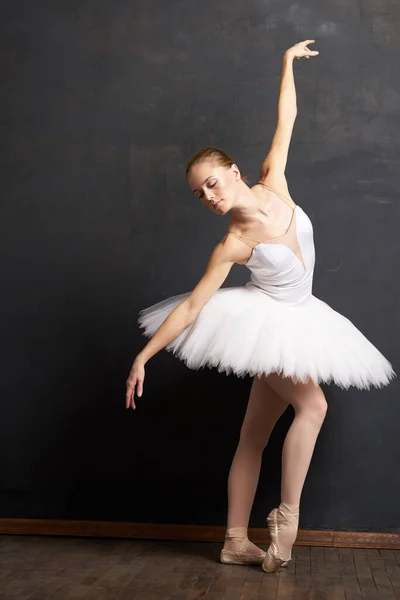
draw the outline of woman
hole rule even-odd
[[[169,298],[141,311],[139,321],[145,335],[152,338],[136,358],[127,381],[126,407],[136,408],[134,395],[142,396],[146,361],[163,348],[172,351],[190,367],[217,366],[219,371],[232,372],[239,376],[249,374],[254,377],[238,446],[231,467],[228,483],[228,521],[221,561],[230,564],[261,564],[265,572],[272,572],[287,564],[297,535],[300,497],[317,438],[327,410],[327,403],[319,383],[332,382],[345,389],[352,385],[362,389],[387,385],[395,375],[391,365],[351,322],[312,294],[312,282],[315,259],[312,224],[305,212],[291,199],[284,173],[291,135],[297,112],[292,60],[317,56],[307,47],[315,40],[305,40],[288,49],[284,55],[278,107],[278,122],[269,152],[262,165],[259,183],[250,188],[231,159],[221,150],[207,147],[192,157],[187,167],[187,180],[193,192],[209,210],[218,215],[232,214],[226,234],[213,251],[203,276],[193,291]],[[267,519],[271,541],[267,553],[250,542],[247,536],[248,523],[259,477],[262,453],[276,422],[290,403],[294,408],[295,416],[285,439],[282,456],[281,504],[270,512]],[[234,262],[248,266],[252,278],[245,286],[221,288]]]

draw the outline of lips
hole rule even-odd
[[[219,201],[214,205],[214,208],[217,208],[222,201],[223,200]]]

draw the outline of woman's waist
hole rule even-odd
[[[300,285],[279,285],[271,283],[261,282],[252,279],[244,285],[249,289],[254,289],[255,292],[266,294],[277,301],[292,304],[298,304],[304,302],[309,299],[312,294],[312,286],[308,281]]]

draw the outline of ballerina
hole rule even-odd
[[[149,341],[135,359],[126,384],[126,407],[136,409],[135,396],[142,397],[146,362],[162,349],[170,350],[190,368],[215,367],[221,372],[254,377],[238,444],[228,477],[228,515],[224,546],[219,559],[227,564],[261,564],[264,571],[273,572],[288,564],[298,529],[300,498],[318,435],[326,415],[327,402],[319,383],[332,382],[345,389],[353,386],[363,389],[386,386],[395,376],[392,365],[349,320],[312,294],[315,253],[312,224],[307,214],[291,197],[285,175],[289,146],[297,111],[293,66],[294,60],[318,56],[308,46],[316,40],[305,40],[289,48],[284,54],[278,106],[278,121],[269,152],[262,163],[259,182],[250,188],[236,164],[224,151],[211,147],[200,150],[189,160],[186,171],[188,184],[196,197],[214,214],[231,216],[225,235],[213,250],[204,274],[193,290],[166,299],[141,311],[138,321]],[[248,524],[260,473],[262,454],[276,423],[290,403],[294,408],[295,416],[285,438],[282,453],[281,503],[267,517],[271,543],[266,553],[248,539]],[[246,265],[252,278],[243,286],[221,288],[234,263]]]

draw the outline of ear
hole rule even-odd
[[[232,164],[230,168],[236,180],[239,181],[241,178],[241,174],[239,169],[236,164]]]

